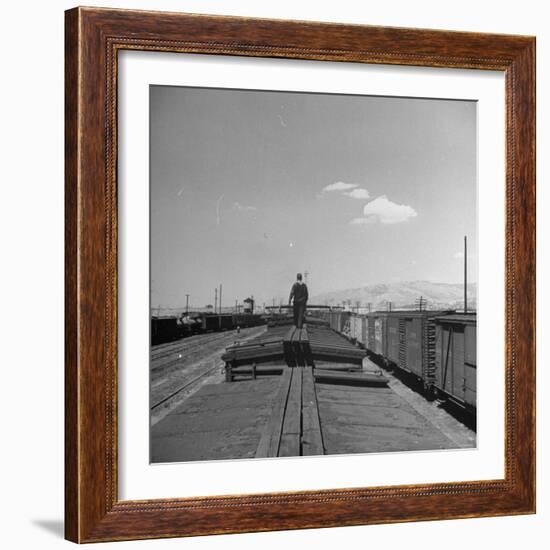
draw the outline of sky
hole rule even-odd
[[[157,86],[150,86],[151,307],[184,307],[186,294],[190,294],[190,305],[203,307],[214,302],[214,288],[223,283],[223,306],[229,306],[253,294],[258,304],[286,301],[297,272],[308,272],[309,295],[385,282],[423,280],[458,283],[463,277],[463,236],[468,235],[469,281],[476,282],[476,222],[477,136],[476,102],[464,101]]]

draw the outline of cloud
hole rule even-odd
[[[378,222],[384,224],[392,224],[405,222],[417,216],[417,212],[411,206],[407,205],[398,204],[391,201],[384,194],[365,205],[363,211],[363,217],[351,219],[350,224],[355,225],[361,225]]]
[[[347,190],[353,189],[359,187],[358,184],[345,183],[345,182],[338,181],[338,182],[333,183],[326,186],[322,189],[322,192],[349,191]]]
[[[464,253],[460,251],[458,252],[457,252],[452,256],[456,259],[463,259],[464,257]]]
[[[362,199],[364,200],[369,198],[370,196],[369,192],[366,189],[362,188],[356,188],[352,190],[344,193],[347,196],[356,199]]]
[[[233,205],[232,209],[241,212],[250,212],[257,211],[257,207],[249,205],[243,205],[236,201]]]

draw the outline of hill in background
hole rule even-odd
[[[427,281],[409,281],[367,285],[363,287],[328,292],[315,295],[310,298],[309,303],[320,305],[342,305],[343,301],[347,306],[350,302],[354,308],[359,301],[361,307],[366,307],[370,302],[372,310],[386,310],[388,302],[392,302],[392,309],[415,309],[418,300],[421,296],[427,301],[427,309],[463,309],[463,296],[464,288],[462,283],[438,283]],[[477,286],[474,282],[468,285],[468,310],[476,309]]]

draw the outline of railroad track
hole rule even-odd
[[[151,368],[154,372],[159,369],[168,367],[182,359],[184,355],[194,352],[202,348],[205,344],[210,345],[227,339],[228,333],[208,339],[204,339],[188,344],[181,343],[180,346],[174,348],[161,354],[151,354]]]
[[[213,342],[227,337],[229,331],[215,336],[215,337],[211,334],[203,334],[189,337],[170,344],[168,348],[164,347],[162,349],[158,349],[160,346],[153,347],[151,353],[151,358],[153,361],[161,358],[180,353],[194,350],[202,345],[204,341]],[[195,338],[191,342],[187,341],[191,338]]]
[[[155,411],[164,404],[171,400],[183,392],[187,389],[189,389],[198,382],[212,373],[223,366],[223,362],[219,364],[216,364],[202,372],[193,378],[165,397],[161,399],[151,406],[151,412]]]
[[[223,368],[223,363],[220,358],[224,348],[229,344],[233,343],[233,332],[226,331],[220,334],[209,334],[189,345],[182,343],[163,357],[164,361],[160,364],[154,365],[155,358],[152,358],[151,373],[151,416],[153,425],[179,404],[188,392],[199,386],[218,369]],[[251,327],[241,332],[240,340],[242,343],[261,334],[265,327]]]

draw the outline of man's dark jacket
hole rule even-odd
[[[290,294],[289,302],[294,298],[294,303],[299,304],[306,303],[308,299],[308,291],[306,283],[301,283],[297,281],[293,285]]]

